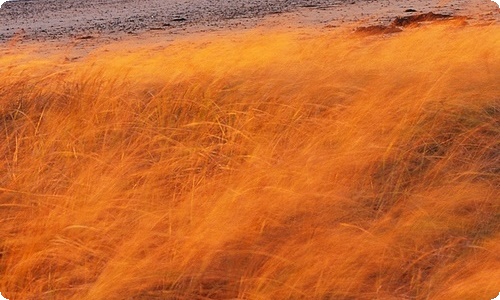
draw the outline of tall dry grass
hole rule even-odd
[[[434,24],[387,37],[363,37],[340,30],[252,32],[177,42],[167,47],[102,51],[75,62],[64,61],[64,55],[40,57],[28,52],[0,56],[0,160],[0,291],[10,300],[29,299],[492,299],[500,290],[499,175],[500,27],[462,27]]]

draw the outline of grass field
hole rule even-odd
[[[342,29],[253,31],[178,41],[164,47],[142,45],[101,50],[74,62],[66,59],[64,52],[41,57],[28,50],[0,55],[0,292],[9,299],[494,299],[500,290],[500,171],[500,30],[499,26],[475,27],[446,23],[418,27],[390,36],[369,36],[351,33]]]

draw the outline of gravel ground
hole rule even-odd
[[[43,41],[73,39],[92,39],[102,37],[117,39],[130,35],[135,35],[145,32],[155,32],[165,34],[199,31],[215,30],[219,28],[247,28],[255,25],[261,20],[279,17],[280,22],[287,18],[296,24],[304,23],[337,26],[343,23],[362,22],[372,24],[387,24],[396,16],[429,11],[441,13],[475,16],[484,21],[500,21],[500,9],[490,0],[457,0],[445,1],[411,0],[407,1],[381,0],[228,0],[68,0],[18,0],[4,3],[0,11],[0,42],[6,42],[19,37],[24,41]],[[411,8],[416,12],[404,12]]]

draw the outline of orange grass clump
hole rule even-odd
[[[480,27],[439,24],[408,30],[393,36],[365,37],[333,29],[318,33],[311,30],[256,32],[179,42],[167,46],[97,52],[79,61],[67,62],[63,56],[38,57],[31,52],[0,56],[0,160],[0,291],[10,300],[37,299],[492,299],[500,290],[499,176],[500,84],[500,31],[498,26]]]

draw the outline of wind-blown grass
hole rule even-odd
[[[442,24],[413,29],[388,37],[369,37],[350,34],[340,30],[255,32],[174,43],[166,47],[103,51],[74,62],[66,62],[63,56],[38,57],[31,52],[0,56],[0,225],[0,292],[11,299],[491,299],[499,293],[500,265],[499,201],[500,35],[499,27],[460,27]]]

